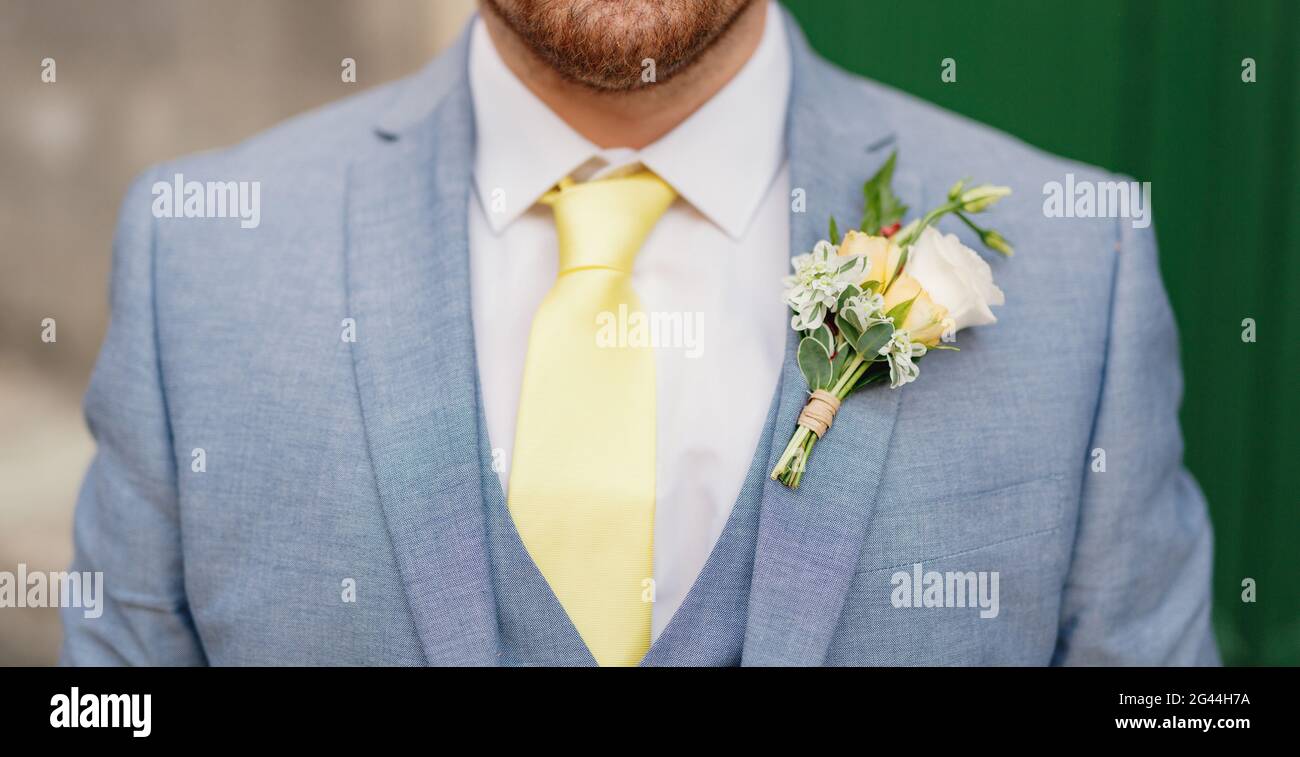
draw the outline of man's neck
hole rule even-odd
[[[493,44],[506,65],[521,82],[574,130],[600,148],[621,147],[640,149],[659,139],[685,120],[726,85],[752,56],[762,38],[767,10],[765,0],[757,0],[742,11],[725,33],[690,66],[668,80],[626,92],[598,91],[566,79],[547,65],[520,40],[504,21],[490,11],[483,12],[482,17]]]

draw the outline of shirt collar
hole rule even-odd
[[[561,178],[578,170],[616,169],[635,163],[645,165],[674,187],[680,196],[732,238],[742,237],[782,163],[785,155],[784,127],[791,77],[791,61],[783,20],[768,4],[763,37],[749,60],[722,89],[670,133],[639,151],[618,148],[602,150],[572,129],[524,86],[501,60],[480,19],[475,19],[470,41],[469,74],[477,135],[474,176],[479,199],[494,231],[498,233],[526,211]]]

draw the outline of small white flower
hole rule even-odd
[[[885,322],[884,313],[884,297],[878,293],[868,291],[846,299],[840,311],[846,314],[852,314],[858,323],[864,331],[877,323]]]
[[[795,312],[790,325],[797,331],[814,330],[820,327],[828,314],[834,312],[838,298],[845,288],[860,281],[865,267],[864,259],[856,256],[839,256],[837,247],[824,240],[817,243],[812,252],[793,258],[794,274],[785,278],[783,282],[787,288],[784,294],[784,302]]]
[[[885,356],[889,364],[891,388],[898,388],[916,379],[919,375],[919,368],[913,360],[926,354],[927,350],[926,345],[912,342],[908,333],[902,329],[897,329],[888,343],[879,349],[879,354]]]

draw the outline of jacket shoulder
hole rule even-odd
[[[1087,163],[1057,155],[1035,146],[1012,134],[876,81],[859,77],[854,77],[866,94],[885,111],[887,118],[897,127],[900,141],[916,145],[934,156],[930,163],[958,166],[968,165],[998,167],[1004,174],[1009,167],[1018,173],[1062,175],[1070,171],[1081,179],[1102,180],[1119,178],[1117,174]],[[992,177],[983,180],[977,176],[976,180],[1003,183]]]
[[[287,171],[339,166],[376,139],[374,128],[377,119],[395,100],[413,76],[409,76],[341,99],[292,117],[235,144],[191,154],[155,165],[143,173],[154,178],[179,172],[201,180],[209,177],[215,179],[238,174],[260,178]]]

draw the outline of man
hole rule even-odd
[[[814,56],[790,17],[763,0],[593,2],[589,0],[487,0],[461,40],[421,74],[301,118],[227,151],[193,157],[149,171],[127,195],[115,248],[112,322],[85,406],[100,449],[78,503],[76,569],[105,571],[106,611],[97,622],[67,614],[64,661],[74,664],[712,665],[997,664],[1210,664],[1218,661],[1209,626],[1210,533],[1202,497],[1181,466],[1175,326],[1157,272],[1153,233],[1124,219],[1047,218],[1040,203],[1047,182],[1115,180],[831,67]],[[846,399],[796,491],[767,478],[807,398],[780,292],[791,259],[823,237],[827,217],[857,218],[863,180],[897,149],[894,186],[915,214],[942,202],[951,182],[966,175],[1012,187],[995,218],[1020,254],[991,264],[1006,299],[996,324],[961,333],[961,353],[929,356],[923,377],[899,391],[873,386]],[[259,181],[262,206],[256,229],[221,218],[156,218],[154,183]],[[630,336],[632,315],[677,319],[648,345]]]

